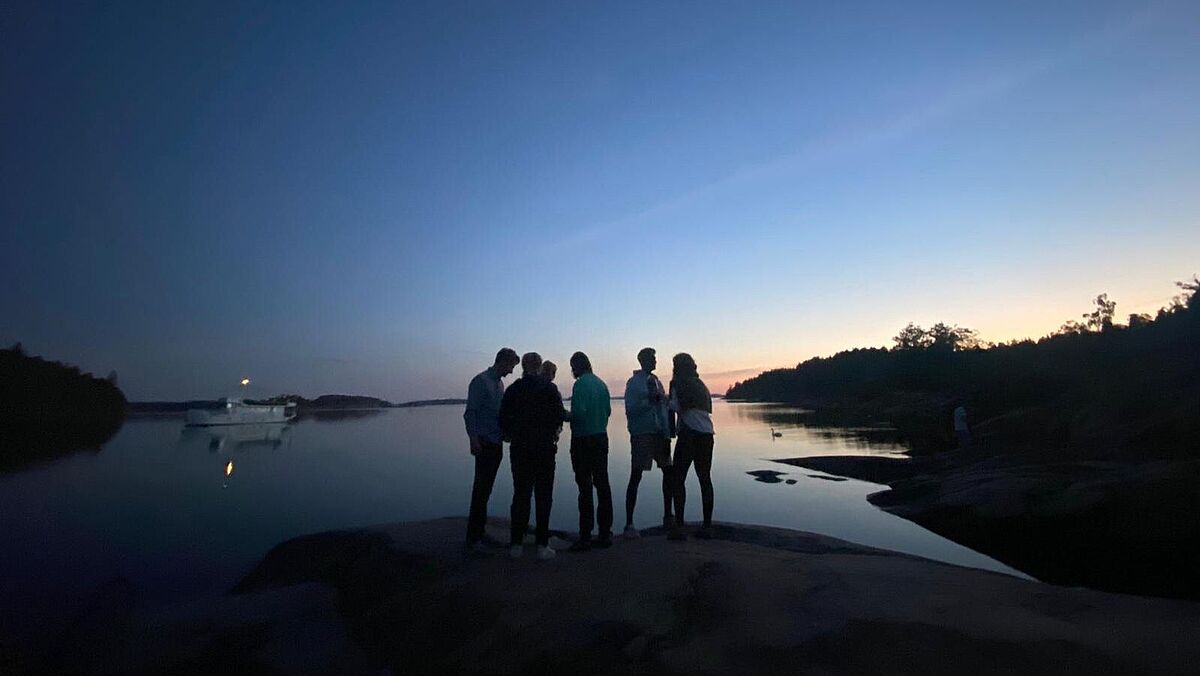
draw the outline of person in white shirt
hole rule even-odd
[[[670,388],[671,430],[677,438],[674,454],[674,488],[672,492],[674,501],[675,526],[669,537],[677,540],[686,538],[682,530],[686,497],[685,482],[690,468],[694,462],[701,490],[703,521],[701,529],[695,533],[697,537],[708,539],[712,534],[712,517],[714,498],[711,474],[714,440],[714,430],[711,418],[712,408],[711,394],[698,375],[696,363],[689,353],[680,353],[673,357],[673,375]]]
[[[968,448],[971,444],[971,435],[967,420],[967,413],[965,404],[961,403],[954,409],[953,416],[953,426],[955,435],[958,440],[958,446],[960,450]]]

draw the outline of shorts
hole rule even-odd
[[[647,471],[652,469],[652,462],[656,462],[660,468],[671,467],[670,439],[660,434],[653,433],[649,434],[631,435],[632,469],[637,470]]]

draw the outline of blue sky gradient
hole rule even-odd
[[[692,352],[717,389],[747,373],[854,346],[883,345],[905,322],[958,322],[994,340],[1043,335],[1086,310],[1091,296],[1108,291],[1122,312],[1153,311],[1173,294],[1172,282],[1200,271],[1200,4],[1139,2],[969,3],[193,3],[15,4],[0,13],[0,270],[0,340],[102,373],[115,368],[133,400],[222,396],[247,374],[262,393],[354,392],[400,400],[458,395],[502,344],[561,362],[581,348],[611,383],[624,381],[641,346]]]

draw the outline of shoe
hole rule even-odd
[[[640,538],[640,531],[636,529],[633,525],[629,525],[624,528],[623,533],[625,537],[631,539],[635,539]]]
[[[509,557],[513,559],[518,559],[522,557],[523,551],[523,547],[519,544],[515,544],[510,546],[509,551]]]
[[[555,550],[548,546],[538,546],[537,557],[540,560],[549,560],[555,558],[556,554]]]
[[[682,528],[671,528],[668,533],[667,539],[673,541],[684,541],[688,538],[685,532]]]
[[[606,549],[612,546],[612,542],[611,535],[603,534],[592,544],[592,547],[598,549]]]
[[[707,526],[703,526],[692,535],[697,538],[707,540],[712,539],[714,535],[711,525]]]
[[[669,529],[675,526],[675,521],[673,515],[664,515],[662,523],[664,528]]]
[[[567,551],[572,552],[585,552],[593,548],[590,540],[579,539],[570,545]]]

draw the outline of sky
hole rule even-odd
[[[569,355],[582,349],[614,390],[634,371],[639,348],[692,353],[714,392],[759,371],[850,348],[885,345],[905,323],[954,322],[995,341],[1046,334],[1085,312],[1098,292],[1116,299],[1118,314],[1157,310],[1200,265],[1200,2],[654,2],[58,3],[15,1],[0,9],[0,339],[103,375],[115,369],[130,400],[209,398],[232,394],[245,376],[259,394],[357,393],[397,400],[465,396],[466,384],[505,345],[558,361],[564,390]]]

